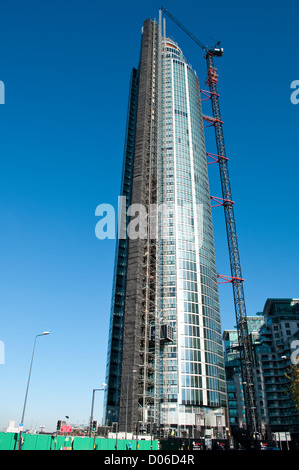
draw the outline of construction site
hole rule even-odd
[[[228,164],[229,160],[226,152],[218,89],[218,74],[214,61],[221,60],[224,52],[219,42],[211,47],[206,46],[163,6],[159,13],[159,22],[146,20],[143,27],[139,69],[132,70],[122,188],[122,195],[127,197],[127,206],[141,204],[151,211],[147,214],[157,231],[154,237],[152,230],[146,230],[143,237],[129,237],[118,240],[108,350],[105,404],[105,421],[119,431],[158,436],[161,440],[170,436],[180,438],[228,439],[229,435],[226,405],[226,395],[218,298],[216,283],[227,283],[232,285],[246,415],[246,434],[255,439],[259,431],[253,375],[252,349],[248,331],[244,289]],[[196,75],[185,61],[178,44],[166,37],[165,16],[195,42],[206,63],[205,87],[200,86]],[[231,273],[218,274],[215,267],[211,215],[212,207],[223,207]],[[221,184],[218,197],[209,194],[207,167],[211,164],[218,165]],[[215,129],[215,150],[205,148],[203,131],[207,126]],[[211,115],[203,115],[199,101],[210,101]],[[179,209],[187,199],[190,203],[189,210],[181,213]],[[196,202],[204,208],[203,219],[196,211]],[[191,240],[183,238],[184,230],[193,232]],[[178,81],[178,98],[186,93],[181,105],[175,94]],[[180,187],[180,177],[185,178],[185,194]],[[124,222],[129,224],[130,216],[126,214]],[[203,256],[205,246],[211,255]],[[188,173],[183,167],[188,159]],[[186,142],[180,156],[182,142]],[[181,233],[179,224],[185,224]],[[162,236],[165,230],[169,236]]]

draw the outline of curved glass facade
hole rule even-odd
[[[226,391],[212,217],[199,81],[195,72],[187,62],[180,48],[171,40],[161,36],[160,25],[147,19],[144,24],[139,68],[132,83],[123,180],[123,193],[129,203],[141,203],[149,210],[151,205],[158,205],[158,216],[154,215],[159,235],[152,240],[148,233],[144,240],[119,240],[116,261],[116,276],[113,296],[106,379],[108,385],[105,397],[105,417],[107,422],[118,421],[122,430],[151,422],[166,434],[171,428],[188,430],[190,437],[195,428],[218,428],[219,438],[225,427]]]
[[[185,411],[193,406],[193,414],[200,412],[195,408],[201,406],[216,407],[226,406],[224,367],[213,232],[209,186],[199,84],[196,74],[187,63],[180,48],[168,38],[162,40],[160,114],[161,138],[161,180],[160,202],[167,206],[167,215],[164,213],[163,224],[167,227],[168,235],[161,242],[161,263],[158,267],[162,293],[161,300],[162,321],[171,324],[175,332],[175,341],[164,345],[163,351],[162,410],[163,421],[170,423],[179,421],[181,425],[194,422],[194,417],[186,421]],[[181,419],[175,418],[174,413],[182,415]]]

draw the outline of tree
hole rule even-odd
[[[290,365],[290,370],[289,372],[285,374],[289,381],[290,381],[289,384],[288,388],[295,406],[296,411],[298,412],[298,417],[299,415],[299,364],[293,365],[294,364]]]

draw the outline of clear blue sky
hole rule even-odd
[[[1,220],[0,243],[0,307],[1,317],[0,340],[5,344],[5,364],[0,365],[0,430],[13,418],[18,423],[21,416],[34,338],[41,331],[50,330],[50,336],[38,338],[25,419],[25,427],[45,425],[47,430],[54,430],[57,420],[69,415],[72,423],[88,423],[93,388],[99,388],[105,379],[105,370],[115,243],[111,240],[99,241],[95,235],[95,208],[102,203],[116,204],[120,186],[129,83],[131,68],[138,65],[141,29],[144,18],[157,18],[161,2],[69,0],[7,0],[0,3],[0,79],[5,83],[6,103],[0,106],[0,210]],[[220,98],[237,225],[248,315],[261,311],[268,297],[298,297],[298,175],[299,171],[298,146],[299,105],[290,104],[291,82],[299,79],[298,46],[298,21],[299,7],[297,1],[255,0],[246,3],[235,0],[207,2],[165,0],[164,5],[204,43],[222,42],[224,57],[217,60]],[[202,51],[169,19],[166,30],[181,46],[188,60],[196,70],[204,88],[205,64]],[[222,208],[215,208],[214,215],[217,265],[220,273],[229,274],[225,228]],[[234,328],[235,322],[231,285],[221,285],[220,291],[223,328]],[[210,165],[211,195],[220,196],[218,168]],[[95,417],[100,421],[102,414],[102,391],[96,394]],[[215,152],[213,128],[207,130],[207,151]],[[209,103],[205,103],[204,112],[210,113]]]

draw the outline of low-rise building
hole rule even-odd
[[[289,373],[292,365],[298,365],[299,347],[299,299],[288,298],[284,299],[275,299],[269,298],[266,302],[262,313],[247,318],[248,330],[252,341],[254,365],[254,381],[256,396],[260,436],[269,438],[275,433],[290,432],[294,435],[299,433],[299,416],[290,389],[291,381]],[[232,434],[246,428],[245,412],[237,330],[224,330],[223,335],[227,389],[229,422]]]
[[[259,340],[259,344],[256,349],[256,369],[258,404],[260,409],[263,414],[263,420],[267,428],[272,432],[293,431],[299,430],[299,418],[290,390],[290,379],[288,374],[291,363],[291,359],[294,341],[297,341],[299,333],[299,299],[268,299],[265,304],[264,311],[264,324],[260,331]]]

